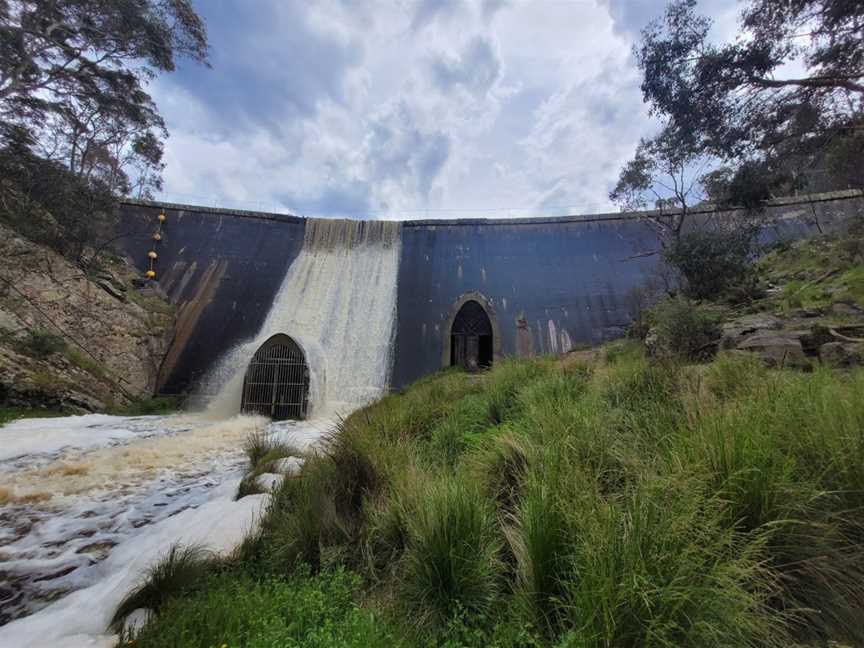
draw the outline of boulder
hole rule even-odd
[[[864,309],[854,304],[846,302],[836,302],[831,305],[830,311],[833,315],[846,316],[860,316],[864,315]]]
[[[735,348],[746,351],[756,353],[760,356],[767,366],[778,367],[807,369],[811,366],[805,355],[799,338],[791,334],[778,331],[759,331],[738,342]]]
[[[299,476],[305,459],[291,456],[277,460],[273,464],[273,471],[287,477],[294,477]]]
[[[864,344],[860,343],[853,343],[847,342],[835,341],[826,343],[820,347],[820,359],[823,364],[834,367],[849,367],[864,364]]]
[[[726,349],[732,349],[737,348],[739,344],[746,336],[759,331],[770,331],[782,329],[782,324],[781,320],[771,314],[763,313],[757,313],[743,316],[729,321],[722,325],[722,333],[721,348]]]
[[[261,491],[267,493],[271,493],[277,490],[286,477],[282,474],[264,473],[255,478],[254,485]]]

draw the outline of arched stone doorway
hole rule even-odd
[[[295,419],[304,419],[307,414],[310,372],[302,349],[289,335],[277,334],[265,341],[253,356],[244,376],[241,405],[241,413],[265,415],[274,420]]]
[[[501,338],[494,309],[487,298],[478,292],[471,292],[462,295],[454,304],[443,328],[442,366],[461,366],[469,370],[490,366],[500,354]]]

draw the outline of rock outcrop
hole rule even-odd
[[[843,322],[834,321],[831,315],[809,314],[783,318],[768,314],[760,313],[735,318],[724,323],[720,349],[745,351],[758,354],[767,366],[804,369],[809,369],[816,363],[837,367],[848,367],[864,362],[864,340],[853,336],[858,335],[864,336],[864,315],[857,322],[847,315]]]
[[[138,272],[126,261],[112,256],[103,259],[98,270],[86,272],[51,249],[23,238],[0,224],[0,252],[5,263],[0,272],[0,403],[12,406],[99,410],[153,394],[160,365],[171,341],[174,319],[173,308],[155,285],[140,284]]]

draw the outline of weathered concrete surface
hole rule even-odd
[[[495,342],[495,355],[556,353],[621,335],[631,316],[637,293],[658,265],[655,253],[659,246],[654,228],[632,214],[608,214],[599,216],[546,219],[415,221],[404,222],[398,283],[397,328],[391,386],[397,388],[447,364],[448,326],[463,299],[472,295],[483,301],[499,334]],[[224,352],[243,339],[254,335],[266,316],[287,269],[302,247],[305,220],[296,217],[152,203],[130,203],[122,205],[123,249],[145,268],[150,236],[161,208],[167,216],[156,269],[159,281],[178,308],[178,331],[159,380],[163,392],[187,390]],[[864,208],[860,191],[800,199],[785,199],[770,207],[764,239],[797,238],[808,233],[831,230],[833,224]],[[706,209],[695,213],[700,220],[735,217],[734,213]]]
[[[158,257],[156,264],[157,280],[177,308],[177,324],[174,341],[160,371],[159,388],[163,393],[176,393],[188,390],[212,365],[221,354],[242,340],[255,335],[267,314],[288,267],[297,255],[303,243],[304,221],[299,218],[165,204],[127,203],[121,206],[119,246],[144,270],[160,211],[164,210],[166,220],[162,228],[162,239],[157,245]]]
[[[562,222],[405,224],[403,228],[402,257],[400,268],[396,349],[393,384],[403,385],[447,363],[450,331],[447,325],[464,295],[480,293],[488,303],[501,337],[498,355],[565,352],[577,344],[593,343],[621,335],[631,316],[631,289],[640,284],[656,262],[653,256],[633,256],[639,251],[655,249],[657,240],[649,226],[631,219]]]

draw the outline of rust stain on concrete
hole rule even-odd
[[[196,329],[198,321],[206,308],[213,300],[229,263],[225,260],[210,261],[195,289],[195,294],[189,299],[178,303],[175,332],[171,345],[160,368],[157,383],[157,389],[161,389],[167,379],[170,375],[186,346]]]

